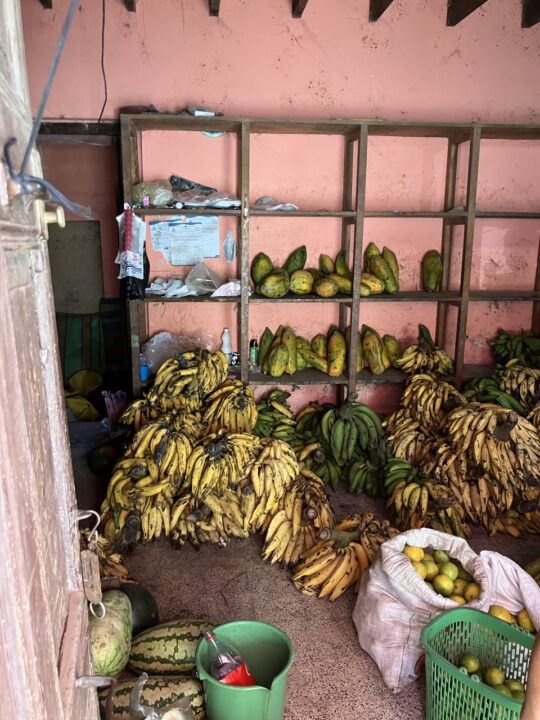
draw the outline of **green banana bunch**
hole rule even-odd
[[[465,387],[463,394],[469,402],[493,403],[498,404],[502,407],[516,412],[521,416],[526,416],[526,409],[511,395],[499,389],[499,386],[496,380],[492,378],[483,378],[475,377]]]
[[[294,415],[287,403],[290,393],[278,389],[274,389],[266,396],[264,400],[257,404],[257,409],[258,413],[257,422],[253,430],[254,434],[261,437],[271,437],[282,440],[288,443],[293,447],[300,447],[304,442],[296,435],[296,422]]]
[[[368,459],[362,460],[354,460],[348,467],[347,472],[349,491],[358,494],[365,493],[371,497],[379,497],[383,495],[383,481],[379,466],[374,464]]]
[[[513,359],[518,359],[520,364],[525,367],[540,369],[540,339],[535,337],[532,332],[511,335],[506,330],[499,330],[498,337],[494,340],[488,343],[492,348],[496,361],[500,364],[504,364]]]

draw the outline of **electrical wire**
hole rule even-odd
[[[105,47],[105,20],[106,16],[105,7],[106,0],[102,0],[102,19],[101,42],[101,66],[103,79],[104,89],[104,100],[98,120],[97,124],[99,130],[99,127],[108,99],[107,79],[106,74],[104,61]]]

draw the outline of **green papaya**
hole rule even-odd
[[[372,273],[361,273],[361,283],[365,285],[369,288],[371,294],[379,294],[383,292],[385,287],[384,282]]]
[[[332,273],[328,275],[328,278],[334,281],[338,287],[338,292],[349,295],[352,294],[352,280],[346,277],[339,275],[336,273]]]
[[[268,366],[269,374],[273,377],[280,377],[286,371],[288,363],[289,355],[288,351],[285,345],[281,344],[271,350],[268,359]]]
[[[318,280],[314,283],[314,287],[315,293],[321,297],[327,298],[332,297],[337,294],[338,290],[338,286],[333,280],[328,277],[325,277]]]
[[[288,361],[286,369],[287,374],[293,374],[297,368],[297,345],[295,333],[289,326],[284,331],[282,337],[282,344],[287,348],[288,354]]]
[[[397,286],[397,290],[399,290],[399,265],[395,253],[387,247],[383,247],[382,256],[386,261],[390,268],[390,269],[394,276]]]
[[[346,342],[344,337],[340,331],[336,328],[330,334],[328,338],[327,348],[328,362],[328,374],[333,377],[338,377],[342,375],[345,369],[346,363]]]
[[[370,242],[367,247],[364,253],[364,270],[369,273],[372,272],[371,267],[371,258],[375,255],[379,255],[380,252],[376,245],[372,242]]]
[[[305,265],[307,257],[307,250],[305,245],[292,252],[289,256],[283,268],[290,274],[297,270],[303,269]]]
[[[278,298],[282,297],[288,293],[290,285],[290,281],[289,274],[284,270],[278,270],[265,277],[261,282],[259,286],[260,295],[261,294],[266,297],[273,298]]]
[[[263,368],[262,367],[274,338],[273,334],[268,327],[266,327],[261,337],[259,348],[259,355],[258,359],[259,367]]]
[[[327,355],[327,337],[323,334],[319,333],[312,339],[311,346],[311,350],[320,357],[326,359]]]
[[[320,269],[314,268],[307,268],[306,271],[310,273],[312,276],[314,281],[318,280],[324,276],[324,273],[319,270]]]
[[[392,295],[398,292],[398,284],[387,262],[382,255],[372,255],[370,262],[371,272],[384,283],[385,291]]]
[[[335,266],[334,262],[332,258],[326,254],[320,254],[319,261],[319,265],[320,271],[324,274],[330,274],[335,272]]]
[[[335,271],[337,274],[349,279],[352,280],[352,273],[349,268],[345,251],[340,251],[337,256],[335,262]]]
[[[436,250],[429,250],[424,256],[422,262],[422,278],[424,290],[428,292],[436,292],[441,281],[443,270],[443,258],[440,252]]]
[[[366,284],[362,282],[361,281],[360,290],[360,296],[363,297],[368,297],[371,293],[370,287]]]
[[[402,349],[399,343],[395,337],[391,335],[387,334],[382,337],[385,350],[389,360],[392,366],[396,368],[395,361],[401,357],[403,353]]]
[[[300,269],[293,272],[290,277],[290,288],[293,293],[299,295],[304,295],[310,293],[313,289],[314,279],[310,272],[305,270]]]
[[[273,264],[269,257],[264,253],[260,251],[254,258],[251,265],[251,275],[254,285],[260,284],[263,279],[271,273],[273,272],[274,268]]]
[[[312,351],[303,348],[298,350],[306,362],[322,372],[328,374],[328,363],[326,359],[321,357]]]
[[[273,349],[281,344],[281,338],[283,333],[285,329],[284,326],[280,325],[273,339],[263,360],[260,365],[262,372],[268,374],[269,370],[269,357],[270,353]]]
[[[364,325],[362,329],[362,344],[364,356],[371,370],[375,374],[382,374],[386,368],[390,367],[390,363],[384,345],[378,333],[374,330]]]

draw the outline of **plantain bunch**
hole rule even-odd
[[[540,400],[540,369],[525,367],[519,364],[515,360],[509,362],[504,368],[496,373],[496,378],[498,381],[500,390],[512,396],[529,412]]]
[[[427,327],[423,325],[419,325],[419,332],[418,343],[410,346],[404,351],[401,357],[395,359],[394,366],[409,374],[430,372],[438,376],[450,375],[453,371],[453,362],[447,353],[436,346]]]
[[[210,433],[222,430],[235,433],[252,432],[257,422],[257,409],[252,388],[237,379],[228,379],[220,384],[217,388],[206,397],[203,415],[203,422]]]

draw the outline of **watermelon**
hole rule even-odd
[[[119,590],[111,590],[103,593],[102,601],[106,611],[105,617],[101,618],[90,617],[90,638],[95,674],[107,676],[118,676],[125,668],[129,657],[132,633],[131,605],[128,596]]]
[[[190,698],[190,708],[195,720],[202,720],[204,716],[204,694],[202,684],[189,676],[170,676],[166,677],[150,676],[144,686],[141,697],[141,701],[143,705],[159,710],[185,697]],[[130,694],[138,678],[120,682],[114,695],[112,717],[108,720],[130,720],[129,708]],[[99,691],[100,704],[105,707],[108,692],[108,688]]]
[[[144,672],[155,675],[176,675],[191,671],[195,665],[195,654],[199,642],[204,635],[215,627],[215,623],[200,619],[184,619],[161,624],[146,630],[135,637],[132,642],[128,665],[129,669],[138,674]]]
[[[121,584],[119,589],[129,597],[131,603],[132,613],[132,632],[134,637],[143,631],[158,624],[159,620],[157,604],[153,595],[144,587],[135,583],[130,583],[126,582]]]

